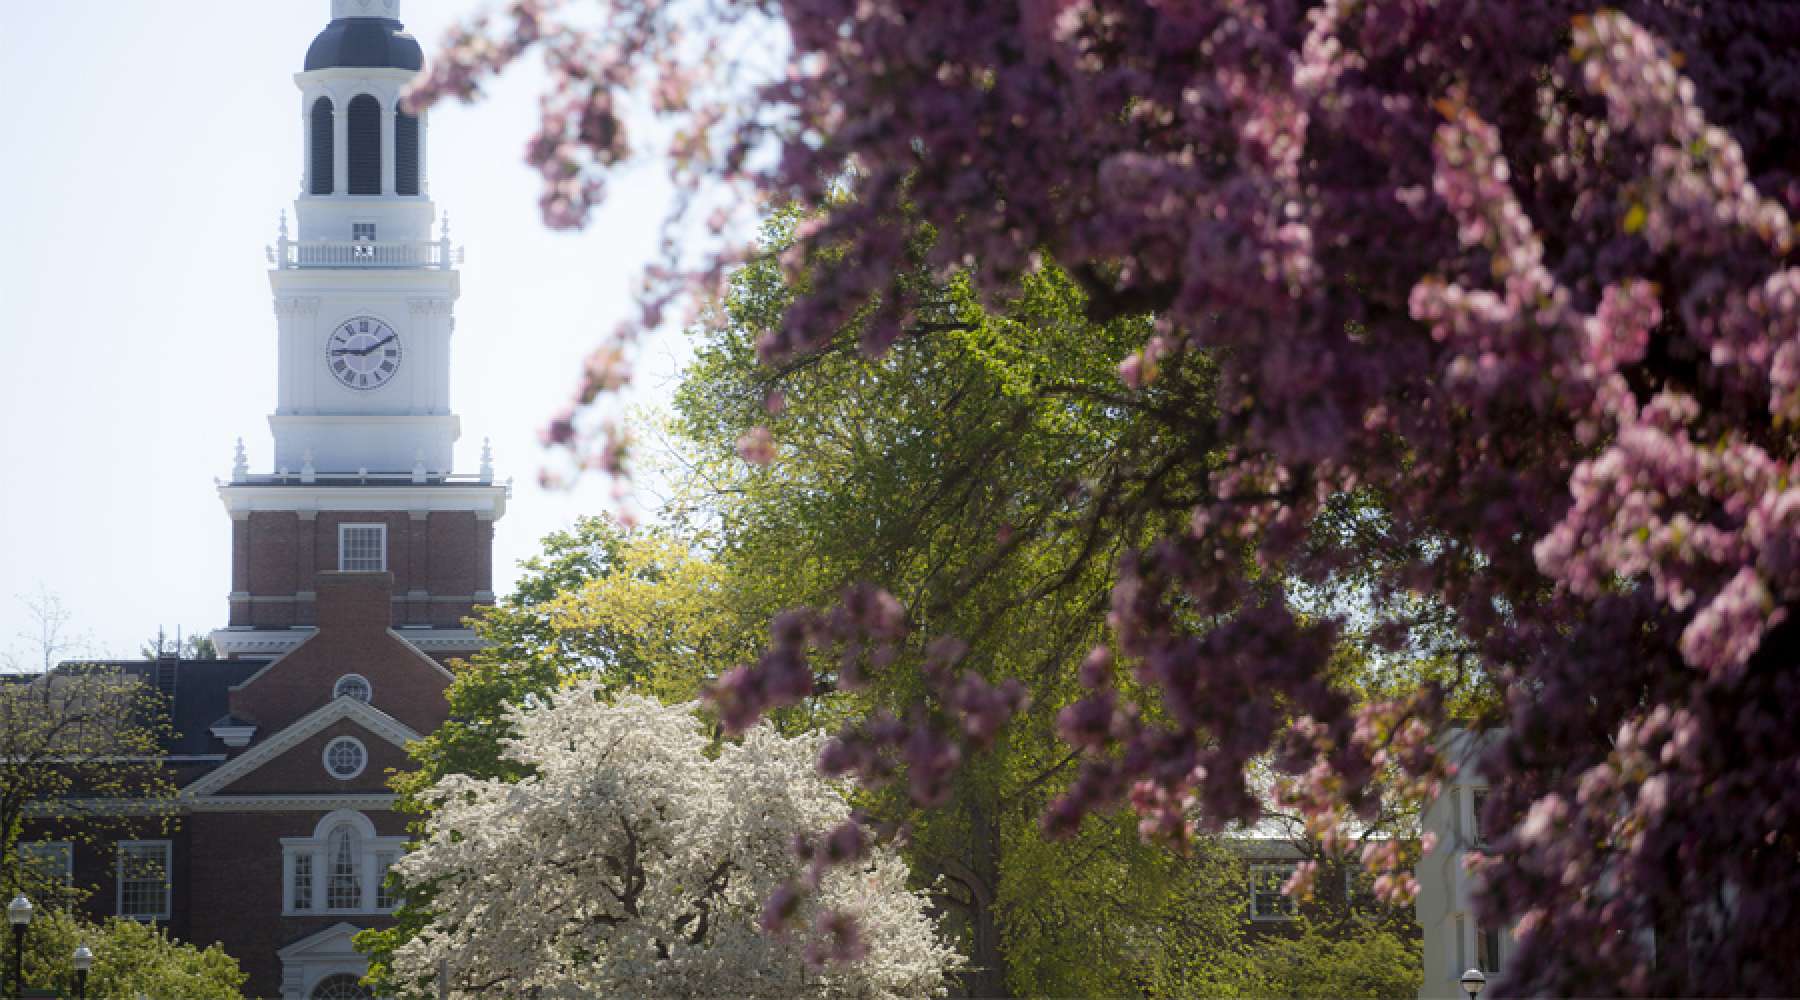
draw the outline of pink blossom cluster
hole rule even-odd
[[[1058,720],[1082,765],[1044,823],[1068,831],[1094,810],[1135,808],[1148,835],[1179,841],[1190,830],[1255,818],[1264,805],[1245,772],[1268,758],[1285,774],[1284,796],[1323,832],[1370,813],[1385,790],[1428,791],[1446,770],[1435,737],[1454,721],[1506,729],[1480,764],[1493,785],[1483,824],[1497,833],[1478,875],[1483,922],[1518,921],[1518,946],[1499,993],[1781,993],[1800,980],[1800,728],[1796,464],[1800,459],[1800,274],[1791,261],[1800,184],[1800,9],[1782,1],[1318,0],[948,2],[944,0],[704,0],[682,5],[596,0],[577,18],[562,7],[517,2],[501,22],[454,36],[420,97],[462,96],[534,45],[554,70],[532,159],[545,171],[547,221],[575,223],[604,192],[603,171],[630,153],[621,116],[642,91],[679,137],[668,147],[678,181],[833,209],[802,236],[797,262],[828,246],[843,266],[816,269],[784,320],[758,346],[773,361],[819,349],[854,320],[870,351],[892,344],[918,305],[898,284],[920,224],[934,229],[930,264],[1002,305],[1019,278],[1051,258],[1082,285],[1091,315],[1154,314],[1155,335],[1119,367],[1123,392],[1173,394],[1196,491],[1182,524],[1120,562],[1106,653],[1079,668],[1086,694]],[[1355,637],[1341,620],[1295,613],[1292,587],[1325,585],[1352,567],[1366,573],[1379,646],[1405,652],[1435,639],[1391,608],[1424,604],[1505,697],[1490,718],[1451,721],[1437,692],[1362,707],[1330,683],[1332,656]],[[948,664],[916,711],[866,720],[824,753],[833,771],[886,781],[902,767],[927,802],[1021,699]],[[836,677],[897,664],[910,638],[856,639],[813,612],[780,621],[768,656],[722,680],[714,701],[734,729]],[[698,265],[671,257],[646,277],[640,330],[677,299],[708,296],[742,248],[722,245]],[[1318,515],[1346,494],[1382,511],[1371,531],[1322,538]],[[780,66],[722,60],[720,41],[779,30]],[[1166,376],[1195,351],[1218,365],[1203,399]],[[599,365],[576,398],[588,404],[613,369]],[[769,441],[748,437],[746,459],[774,459]],[[579,447],[586,435],[558,424],[549,437]]]

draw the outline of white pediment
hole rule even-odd
[[[277,955],[285,961],[312,958],[339,958],[358,955],[352,943],[352,937],[363,929],[347,922],[340,922],[331,927],[303,938],[278,950]]]

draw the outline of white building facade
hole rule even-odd
[[[1459,766],[1456,775],[1445,782],[1442,794],[1426,805],[1421,822],[1422,832],[1436,836],[1434,846],[1421,857],[1416,875],[1419,887],[1415,910],[1422,933],[1423,977],[1419,994],[1421,1000],[1464,1000],[1466,995],[1459,981],[1465,970],[1478,969],[1491,981],[1502,969],[1514,945],[1509,928],[1481,927],[1473,913],[1471,876],[1465,864],[1466,857],[1486,843],[1479,820],[1489,785],[1479,769],[1479,758],[1500,734],[1494,732],[1479,734],[1457,729],[1447,738],[1447,756]]]

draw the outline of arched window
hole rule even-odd
[[[420,194],[419,121],[417,116],[401,111],[396,116],[395,138],[396,194],[414,196]]]
[[[360,675],[352,673],[345,675],[338,679],[334,686],[333,697],[349,697],[365,703],[370,702],[372,695],[372,689],[367,679]]]
[[[360,983],[359,977],[351,974],[337,974],[325,978],[316,985],[311,994],[311,1000],[373,1000],[373,994]]]
[[[354,913],[374,914],[391,912],[399,903],[398,888],[385,885],[389,869],[400,859],[406,845],[405,836],[381,836],[369,818],[353,810],[337,810],[319,819],[309,837],[289,837],[281,839],[284,871],[283,914],[293,916]]]
[[[347,824],[334,829],[328,838],[327,849],[328,878],[326,888],[326,908],[332,910],[360,910],[363,906],[360,855],[355,831]]]
[[[380,195],[382,191],[382,165],[381,106],[374,97],[365,94],[356,96],[349,102],[347,125],[348,153],[348,193],[352,195]]]
[[[316,195],[331,195],[335,188],[335,135],[333,106],[329,98],[320,97],[313,104],[311,114],[311,182],[310,193]]]

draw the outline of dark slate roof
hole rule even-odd
[[[206,660],[183,659],[173,663],[175,670],[174,702],[171,720],[174,738],[164,751],[171,755],[198,755],[224,752],[222,746],[211,734],[210,725],[229,713],[228,690],[267,665],[268,659]],[[79,661],[78,666],[110,666],[155,685],[158,677],[158,660],[118,660],[114,661]]]
[[[405,31],[402,23],[395,19],[372,17],[335,18],[313,41],[305,57],[304,70],[309,71],[337,67],[396,68],[417,71],[423,67],[423,54],[420,44]]]

